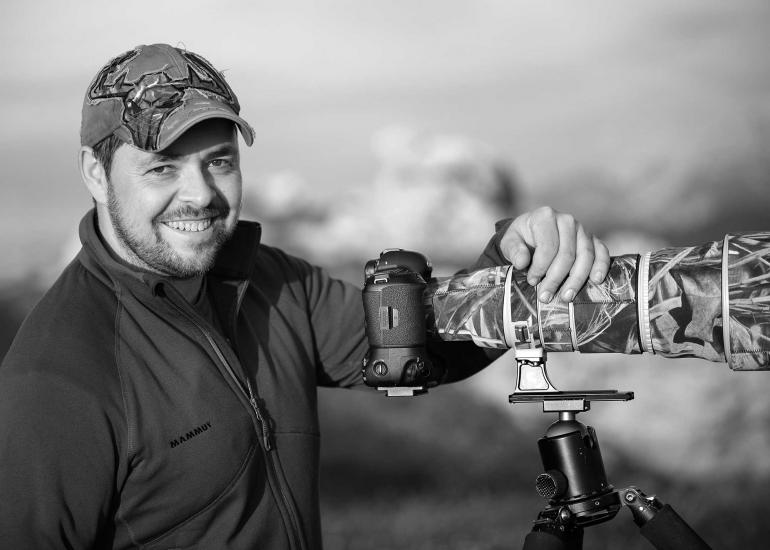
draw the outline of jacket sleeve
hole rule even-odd
[[[44,365],[20,365],[17,359],[21,354],[12,352],[0,368],[0,500],[0,548],[39,550],[67,548],[82,549],[101,547],[110,536],[109,530],[113,520],[110,514],[115,493],[117,454],[114,447],[115,433],[103,407],[89,388],[64,374],[55,374]]]
[[[478,270],[483,268],[502,265],[510,263],[501,251],[500,244],[503,237],[513,221],[513,218],[507,218],[498,221],[495,225],[495,233],[491,238],[475,263],[467,269],[459,273],[464,273]]]
[[[360,288],[352,284],[332,277],[323,269],[305,264],[305,289],[317,356],[318,372],[318,384],[324,386],[352,387],[363,384],[361,369],[363,359],[369,347],[364,330],[364,315]]]

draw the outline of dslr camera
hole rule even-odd
[[[424,292],[431,276],[432,268],[430,261],[421,253],[399,249],[389,249],[382,252],[378,259],[370,260],[365,267],[365,282],[363,293],[366,333],[370,348],[363,362],[363,377],[366,384],[384,391],[390,396],[413,395],[426,392],[429,386],[436,385],[431,381],[432,367],[426,351],[426,332]]]

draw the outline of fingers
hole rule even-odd
[[[545,275],[539,283],[538,298],[543,302],[549,302],[557,292],[567,276],[577,266],[585,266],[580,272],[576,273],[576,279],[585,271],[584,282],[593,260],[593,251],[584,246],[580,251],[580,258],[577,257],[578,233],[585,233],[580,225],[569,215],[557,213],[555,219],[557,232],[555,247],[549,242],[548,246],[536,248],[530,272],[535,268],[535,277],[544,271]],[[590,258],[586,260],[585,255],[590,252]],[[550,227],[549,228],[549,239],[551,238]],[[588,266],[584,265],[588,260]]]
[[[504,255],[513,264],[516,269],[523,270],[528,269],[528,280],[532,286],[536,285],[545,274],[550,263],[558,250],[559,244],[558,230],[556,222],[556,212],[548,207],[541,207],[536,210],[522,214],[515,219],[502,239],[500,245]],[[532,250],[536,251],[533,258]]]
[[[539,285],[539,301],[549,302],[558,294],[563,301],[571,301],[590,277],[593,282],[600,283],[606,277],[610,263],[609,253],[602,241],[587,232],[584,227],[569,214],[560,213],[548,207],[543,207],[534,211],[526,213],[515,219],[501,242],[501,247],[516,269],[522,270],[528,267],[527,280],[531,286]]]
[[[520,227],[523,223],[518,219],[516,219],[501,240],[500,246],[505,256],[517,270],[524,270],[530,265],[531,255],[529,247],[522,233],[522,229],[527,229]]]
[[[596,260],[594,237],[587,234],[582,225],[578,225],[576,237],[576,253],[574,263],[569,271],[569,275],[563,283],[560,290],[560,295],[563,301],[571,301],[579,290],[585,283],[591,273],[593,273],[592,269]]]
[[[591,282],[598,284],[604,281],[609,271],[611,260],[609,251],[605,244],[601,240],[594,236],[593,238],[595,257],[593,265],[591,269]]]

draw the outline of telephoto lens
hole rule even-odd
[[[555,299],[548,303],[539,302],[537,288],[527,284],[526,273],[507,266],[495,266],[464,274],[432,280],[425,291],[427,328],[433,335],[444,340],[472,340],[478,347],[509,348],[531,343],[547,352],[618,353],[632,354],[652,353],[671,358],[692,357],[727,363],[734,370],[770,370],[770,232],[727,235],[723,240],[690,247],[669,248],[637,255],[613,256],[608,275],[602,283],[587,282],[570,303]]]

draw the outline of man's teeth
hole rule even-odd
[[[185,221],[168,221],[164,223],[171,228],[176,230],[194,232],[198,232],[206,230],[211,224],[211,219],[208,218],[203,220]]]

